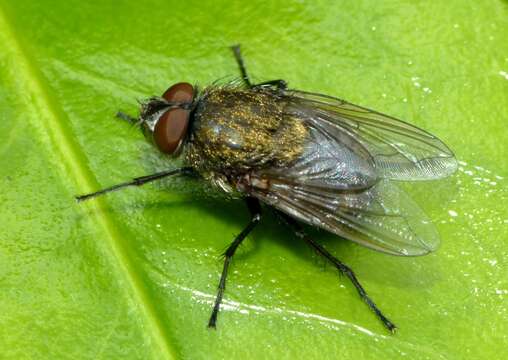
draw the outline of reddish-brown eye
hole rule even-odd
[[[193,86],[190,84],[185,82],[181,82],[173,85],[166,90],[162,96],[166,100],[169,102],[192,102],[193,98],[194,92]]]
[[[189,111],[181,108],[173,108],[165,112],[160,118],[155,126],[153,135],[155,143],[159,149],[161,151],[168,154],[172,154],[176,151],[186,135],[189,121]]]

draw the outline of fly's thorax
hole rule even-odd
[[[290,163],[303,153],[308,130],[301,121],[285,112],[287,104],[284,99],[273,92],[266,91],[225,88],[206,89],[195,110],[189,143],[187,148],[186,157],[187,162],[196,169],[233,172],[234,173],[271,166],[282,167]]]

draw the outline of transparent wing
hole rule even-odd
[[[308,186],[333,190],[343,190],[364,189],[372,186],[378,181],[378,177],[373,159],[367,150],[356,140],[351,136],[335,127],[325,123],[318,126],[307,120],[306,125],[308,134],[303,152],[290,166],[280,167],[273,167],[260,170],[265,178],[276,179],[284,182],[286,181],[303,186]]]
[[[337,192],[322,188],[308,187],[272,180],[268,189],[253,187],[251,195],[287,214],[308,224],[319,227],[347,239],[376,250],[394,255],[411,256],[424,255],[436,249],[439,244],[439,236],[435,228],[420,208],[401,190],[386,180],[381,181],[369,189],[358,192]]]
[[[378,175],[382,178],[398,180],[425,180],[436,179],[448,176],[456,170],[457,164],[453,153],[443,142],[431,134],[416,127],[394,118],[347,102],[342,100],[324,95],[294,90],[289,90],[285,92],[289,100],[287,110],[290,116],[298,117],[317,128],[323,128],[329,132],[331,128],[358,141],[369,153],[375,164]]]

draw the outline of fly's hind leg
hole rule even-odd
[[[226,281],[229,265],[238,247],[259,222],[261,218],[261,207],[259,201],[254,198],[249,197],[245,200],[251,216],[251,218],[248,224],[239,235],[237,235],[233,242],[229,246],[223,255],[224,255],[224,261],[223,270],[219,282],[217,295],[210,319],[209,320],[208,327],[215,328],[218,314],[226,286]]]
[[[339,272],[349,278],[357,290],[360,296],[381,321],[388,330],[395,333],[396,327],[381,311],[367,294],[365,290],[356,277],[353,271],[348,266],[344,264],[325,249],[325,248],[310,237],[304,232],[302,226],[292,218],[278,210],[278,213],[285,222],[292,228],[296,235],[310,245],[317,253],[325,258],[335,266]]]
[[[283,90],[287,89],[287,84],[285,80],[279,79],[267,81],[257,84],[252,84],[246,70],[245,64],[241,52],[240,45],[236,44],[231,47],[240,70],[241,75],[242,79],[247,87],[251,88],[273,87],[279,90]]]

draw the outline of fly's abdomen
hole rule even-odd
[[[262,168],[266,166],[283,166],[292,162],[303,152],[307,131],[303,123],[294,118],[287,116],[284,111],[285,105],[284,101],[271,92],[257,91],[248,91],[236,89],[218,88],[206,90],[195,112],[191,138],[187,155],[187,161],[197,169],[221,171],[221,170],[242,171]]]

